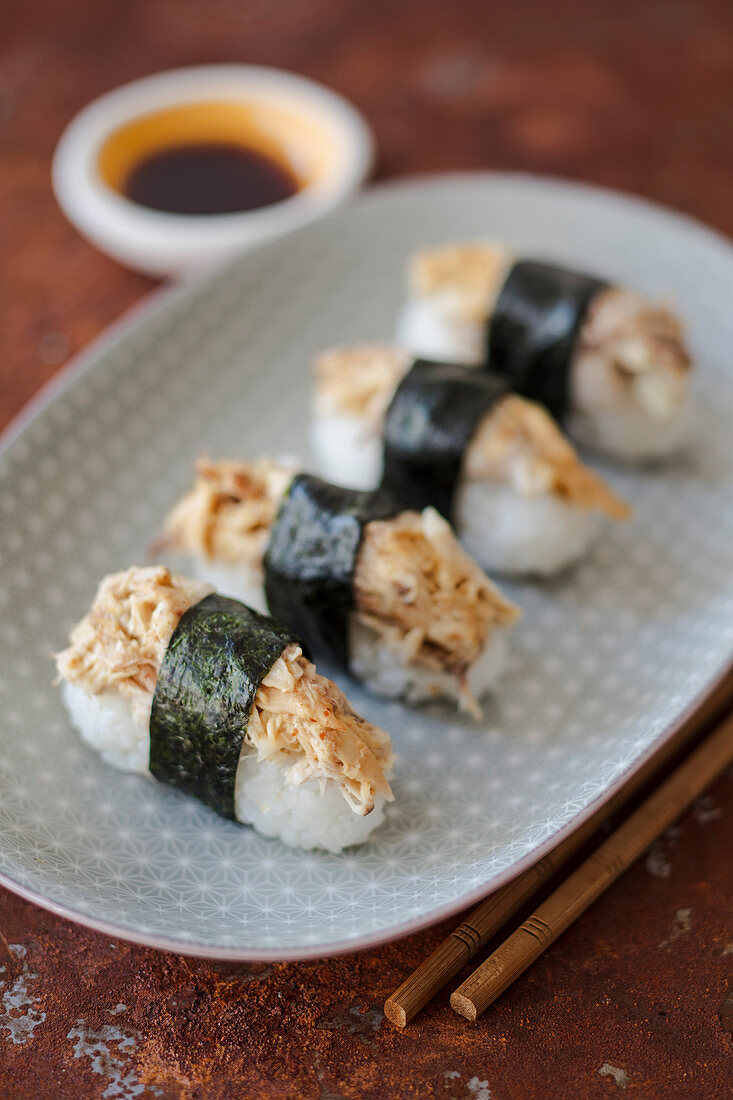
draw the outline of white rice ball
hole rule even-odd
[[[602,526],[602,517],[594,511],[577,507],[550,493],[526,498],[508,487],[486,481],[468,481],[464,479],[459,487],[456,498],[455,526],[458,536],[464,547],[488,572],[548,576],[572,564],[585,554],[597,537]]]
[[[269,614],[264,589],[264,581],[260,574],[244,564],[217,561],[198,555],[191,555],[187,573],[196,579],[208,583],[222,595],[235,599],[261,613]]]
[[[383,643],[376,634],[353,617],[350,629],[350,664],[352,673],[361,680],[370,691],[385,697],[401,699],[409,703],[418,703],[444,698],[458,701],[460,697],[459,686],[454,675],[400,661],[400,654]],[[474,698],[478,699],[494,686],[504,670],[507,658],[507,644],[504,630],[498,629],[493,631],[483,651],[468,672],[467,681],[469,691]]]
[[[399,315],[395,333],[397,343],[410,351],[417,357],[434,360],[458,363],[468,366],[478,366],[483,358],[484,326],[470,321],[462,322],[449,318],[446,312],[440,310],[435,302],[417,298],[406,301]]]
[[[593,414],[571,413],[568,419],[568,433],[579,445],[616,458],[631,462],[652,462],[680,453],[690,446],[694,433],[694,404],[688,393],[672,416],[664,420],[653,419],[642,409],[627,403],[622,409],[616,410],[597,411]]]
[[[64,681],[62,685],[62,695],[73,725],[84,742],[100,754],[106,763],[119,770],[150,776],[149,767],[150,740],[149,733],[149,710],[137,720],[133,716],[133,706],[130,698],[116,693],[106,693],[98,695],[87,694],[82,687]]]
[[[315,412],[311,420],[310,431],[311,447],[319,474],[327,481],[353,489],[366,490],[376,488],[381,478],[383,462],[383,444],[379,433],[369,433],[361,418],[344,414]]]
[[[377,795],[374,808],[368,815],[360,816],[352,811],[335,784],[326,782],[322,792],[317,781],[311,780],[296,787],[285,782],[286,768],[274,762],[258,761],[254,755],[242,755],[237,772],[235,798],[236,813],[239,822],[251,824],[261,834],[279,839],[289,846],[305,849],[320,848],[336,853],[347,847],[364,842],[384,819],[384,798]]]

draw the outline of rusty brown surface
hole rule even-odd
[[[0,41],[0,423],[4,424],[60,365],[152,285],[96,253],[64,221],[50,196],[50,153],[62,126],[89,98],[124,80],[174,64],[231,59],[283,65],[325,81],[351,97],[371,119],[380,145],[380,175],[468,167],[514,168],[571,175],[644,194],[733,232],[733,11],[728,0],[513,0],[401,0],[277,0],[145,0],[144,4],[91,0],[5,0]],[[445,995],[403,1034],[382,1020],[382,1001],[447,931],[448,925],[366,954],[307,964],[232,966],[163,955],[79,929],[0,890],[0,1099],[96,1097],[233,1098],[439,1098],[469,1100],[621,1096],[715,1098],[730,1095],[733,1040],[726,1029],[733,983],[733,780],[729,775],[525,976],[473,1029],[449,1011]]]

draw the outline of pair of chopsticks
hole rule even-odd
[[[449,1001],[454,1010],[472,1022],[522,974],[595,900],[638,859],[652,842],[733,762],[733,714],[729,714],[715,729],[577,869],[453,992]],[[722,695],[730,692],[731,684],[726,682],[653,758],[636,773],[617,796],[545,858],[480,904],[385,1002],[385,1015],[396,1026],[405,1027],[417,1014],[502,927],[587,842],[607,816],[632,798],[654,774],[666,765],[681,746],[689,743],[706,723]]]

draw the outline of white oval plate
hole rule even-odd
[[[10,431],[0,462],[0,870],[4,884],[44,906],[110,933],[171,950],[238,959],[282,959],[328,954],[378,944],[450,914],[509,879],[593,811],[668,734],[729,664],[733,650],[733,320],[733,252],[720,238],[690,221],[634,200],[580,186],[523,177],[493,175],[443,178],[380,188],[320,223],[247,256],[206,282],[161,297],[99,343]],[[84,611],[101,574],[141,560],[166,508],[188,481],[192,457],[203,447],[215,454],[304,453],[309,356],[326,343],[389,337],[398,305],[405,257],[419,244],[477,236],[500,237],[519,249],[566,259],[654,294],[671,293],[685,316],[696,361],[703,430],[695,457],[659,472],[610,472],[613,483],[636,507],[633,522],[615,527],[579,569],[549,585],[510,587],[526,612],[516,635],[510,671],[478,726],[437,705],[413,710],[379,702],[347,682],[355,706],[392,733],[400,758],[388,820],[368,845],[340,856],[295,851],[218,818],[191,799],[161,785],[114,772],[76,740],[53,684],[50,650],[63,645],[69,625]]]

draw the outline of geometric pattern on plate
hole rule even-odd
[[[506,878],[600,799],[642,758],[723,670],[733,653],[733,320],[729,307],[733,253],[709,231],[643,203],[572,185],[499,175],[383,187],[329,219],[248,256],[204,282],[159,300],[85,355],[87,368],[0,455],[0,873],[18,887],[101,926],[162,946],[245,958],[302,956],[373,943],[455,909]],[[585,267],[653,294],[671,293],[684,315],[698,368],[693,379],[704,428],[694,456],[654,471],[602,471],[635,509],[631,523],[615,525],[579,567],[549,584],[505,586],[525,611],[513,641],[510,667],[478,725],[440,705],[411,709],[377,700],[341,678],[356,710],[391,732],[399,758],[386,823],[364,847],[338,855],[295,852],[221,819],[173,789],[111,770],[79,742],[64,713],[50,658],[89,603],[99,576],[142,559],[167,510],[187,484],[194,454],[287,453],[304,458],[310,356],[325,345],[389,338],[399,304],[404,259],[421,244],[480,236]]]

